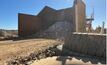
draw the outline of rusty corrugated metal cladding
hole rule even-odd
[[[56,10],[47,6],[45,7],[44,8],[37,16],[32,15],[24,14],[19,13],[18,16],[18,28],[19,36],[28,36],[32,34],[37,34],[35,33],[41,31],[39,30],[44,30],[46,29],[55,23],[59,21],[66,21],[73,22],[70,24],[73,24],[72,28],[70,28],[74,30],[75,33],[75,31],[80,32],[84,32],[85,30],[85,7],[84,3],[79,1],[77,4],[74,3],[73,7],[68,8],[59,10]]]
[[[19,16],[19,26],[18,24],[19,28],[19,36],[27,36],[32,34],[35,33],[41,29],[42,25],[41,24],[42,22],[40,18],[36,16],[32,15],[22,14],[21,13],[17,16]]]

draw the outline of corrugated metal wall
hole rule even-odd
[[[19,20],[18,25],[19,32],[18,30],[19,36],[27,36],[35,33],[41,29],[42,25],[41,26],[42,22],[40,18],[36,16],[23,14],[19,14],[18,17],[18,22]]]

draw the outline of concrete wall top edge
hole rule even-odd
[[[86,35],[96,35],[107,36],[107,34],[103,34],[97,33],[85,33],[77,32],[73,32],[73,34],[77,34]]]

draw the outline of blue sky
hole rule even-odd
[[[17,28],[18,26],[18,13],[24,13],[29,14],[36,15],[42,10],[45,5],[46,7],[46,5],[51,7],[55,9],[60,9],[72,7],[73,3],[74,0],[0,0],[0,29],[19,29]],[[106,0],[86,0],[87,11],[86,9],[87,16],[90,16],[92,12],[92,3],[94,3],[95,13],[95,19],[93,23],[93,26],[94,28],[99,25],[102,25],[102,21],[106,21]]]

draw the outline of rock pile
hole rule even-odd
[[[64,39],[67,35],[70,31],[71,32],[73,27],[71,26],[73,26],[71,22],[65,21],[61,21],[57,22],[44,31],[42,31],[37,33],[36,36],[48,38],[52,38],[64,40]],[[35,36],[34,34],[33,36]]]
[[[14,59],[7,61],[7,65],[31,65],[29,64],[33,63],[33,61],[42,59],[43,58],[55,56],[59,55],[58,54],[57,52],[59,52],[56,47],[56,46],[52,47],[51,47],[45,50],[46,51],[41,51],[37,53],[37,52],[32,53],[28,56],[21,57],[17,57]]]

